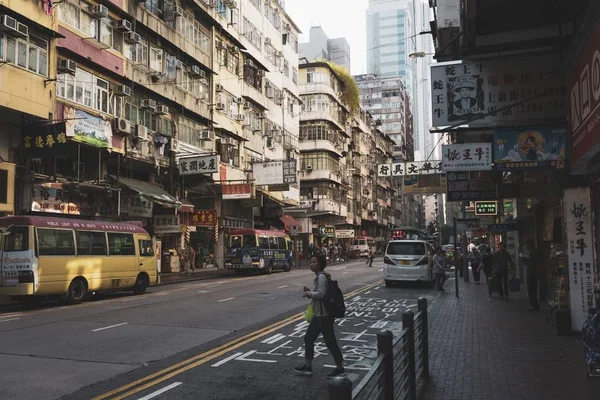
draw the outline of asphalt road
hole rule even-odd
[[[3,372],[0,376],[0,399],[152,399],[304,399],[323,398],[327,388],[324,376],[331,370],[332,361],[322,343],[318,341],[313,378],[294,377],[291,368],[303,361],[303,336],[306,325],[301,316],[308,300],[302,298],[302,286],[311,284],[315,275],[306,268],[285,273],[191,282],[153,288],[145,295],[115,294],[77,306],[53,306],[35,310],[0,313],[0,364]],[[329,271],[346,292],[348,311],[345,319],[337,320],[336,329],[350,378],[356,382],[364,375],[376,357],[375,333],[382,328],[401,331],[401,311],[416,308],[416,299],[422,295],[432,300],[435,293],[432,289],[410,284],[386,289],[380,279],[382,264],[377,261],[373,268],[367,268],[363,261],[330,266]]]

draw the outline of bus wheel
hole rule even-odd
[[[71,305],[80,304],[85,298],[87,294],[87,284],[83,279],[77,278],[72,281],[69,287],[66,297],[66,302]]]
[[[136,282],[133,288],[133,294],[136,295],[141,295],[145,293],[147,288],[149,285],[149,279],[147,275],[145,274],[139,274],[136,280]]]
[[[285,272],[289,272],[292,268],[292,266],[290,262],[286,262],[286,263],[283,270]]]

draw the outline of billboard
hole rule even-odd
[[[567,153],[567,129],[563,127],[543,127],[541,128],[520,128],[498,129],[494,131],[494,169],[503,171],[557,169],[564,169]]]
[[[467,171],[492,170],[492,147],[491,143],[469,143],[465,144],[458,144],[442,145],[442,169],[444,172],[457,171]]]

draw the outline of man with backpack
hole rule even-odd
[[[343,357],[335,335],[334,326],[335,318],[342,318],[345,312],[345,307],[342,293],[337,284],[337,281],[331,280],[330,274],[324,271],[326,264],[326,256],[321,255],[311,259],[311,270],[315,273],[314,286],[312,292],[309,287],[304,287],[304,297],[310,298],[314,315],[310,321],[304,338],[305,344],[305,364],[294,368],[294,372],[299,375],[306,376],[312,376],[312,361],[314,357],[314,345],[319,335],[322,334],[326,345],[333,357],[337,368],[331,373],[327,375],[327,378],[341,377],[347,375],[343,366]]]

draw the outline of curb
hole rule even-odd
[[[156,287],[159,286],[163,286],[182,283],[200,281],[220,278],[232,276],[235,274],[225,273],[224,271],[228,271],[226,270],[225,270],[221,273],[215,275],[198,277],[192,277],[188,279],[184,279],[176,280],[165,282],[159,282],[152,286]]]

